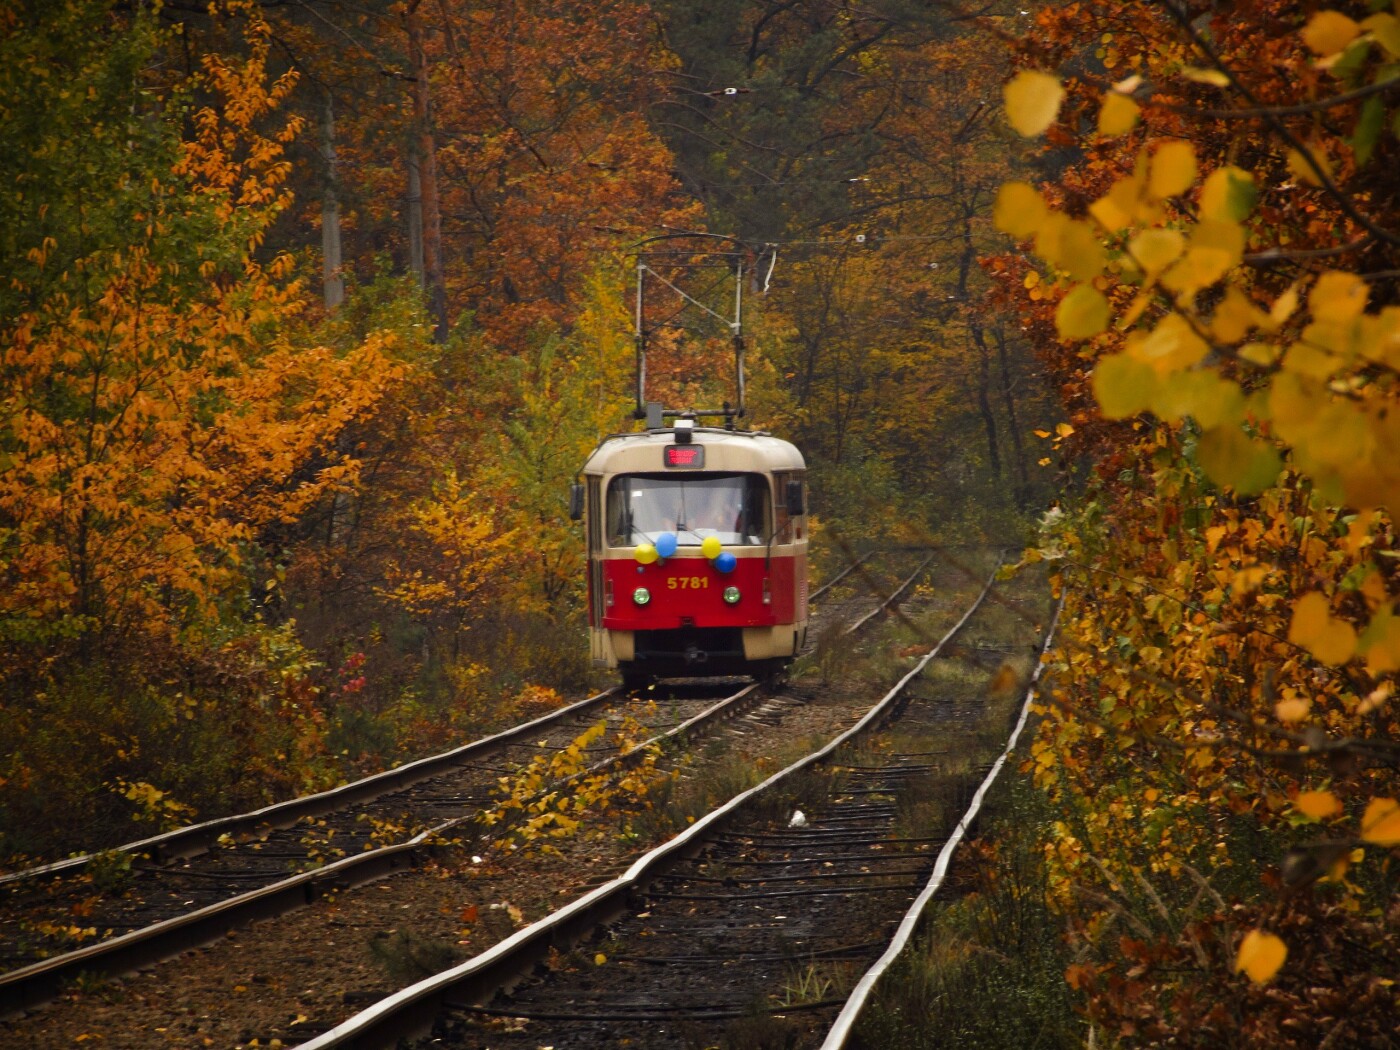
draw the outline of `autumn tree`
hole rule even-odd
[[[991,104],[1002,75],[993,52],[959,29],[948,10],[923,40],[912,41],[904,34],[868,46],[859,73],[872,83],[860,98],[873,107],[864,117],[878,129],[880,148],[864,158],[861,174],[842,190],[845,212],[826,216],[822,235],[773,246],[778,263],[771,280],[772,310],[786,318],[792,332],[777,354],[797,406],[793,434],[815,457],[818,482],[856,526],[895,505],[914,534],[927,534],[926,522],[944,522],[975,505],[964,526],[1012,521],[1016,507],[1031,504],[1036,453],[1021,440],[1022,432],[1051,418],[1013,312],[990,308],[979,254],[996,243],[988,212],[998,186],[1011,172],[1007,132]],[[937,447],[938,455],[909,453]]]
[[[264,586],[260,550],[267,533],[356,482],[358,463],[340,441],[349,428],[373,415],[404,376],[389,335],[378,333],[348,348],[293,341],[305,294],[289,256],[258,251],[266,229],[288,205],[284,149],[300,125],[278,115],[292,78],[267,79],[265,27],[253,16],[243,58],[205,57],[200,85],[209,103],[190,107],[187,135],[171,117],[188,103],[154,76],[165,39],[149,14],[126,18],[104,0],[72,0],[36,11],[7,6],[0,98],[8,149],[3,183],[5,256],[13,263],[0,317],[0,364],[5,377],[0,504],[5,590],[0,606],[7,789],[30,789],[47,778],[106,783],[132,801],[152,796],[129,786],[160,768],[160,736],[177,737],[183,721],[222,725],[250,765],[273,758],[260,749],[284,726],[279,746],[317,730],[312,711],[279,692],[219,697],[201,677],[229,674],[241,660],[268,671],[269,650],[248,630]],[[200,797],[205,801],[228,788],[220,769]],[[188,693],[164,685],[172,677],[187,681]],[[294,655],[294,638],[275,643]]]
[[[1054,517],[1044,555],[1061,561],[1067,618],[1053,703],[1048,704],[1032,768],[1065,813],[1049,846],[1084,955],[1067,975],[1110,1037],[1187,1045],[1384,1045],[1392,1038],[1396,846],[1400,844],[1400,744],[1392,696],[1400,655],[1394,630],[1393,333],[1394,178],[1388,71],[1400,52],[1391,5],[1190,5],[1167,0],[1150,6],[1083,2],[1041,12],[1024,69],[1006,86],[1007,116],[1020,132],[1081,153],[1057,178],[1008,183],[997,198],[997,223],[1028,247],[995,271],[1032,294],[1024,309],[1063,385],[1076,433],[1062,432],[1065,447],[1096,456],[1099,482],[1075,514]]]
[[[910,69],[897,60],[903,52],[937,36],[947,26],[945,6],[890,0],[856,7],[828,0],[802,0],[792,3],[707,3],[702,0],[663,0],[656,4],[665,26],[666,42],[680,60],[652,100],[652,119],[675,150],[687,188],[703,202],[717,228],[755,243],[780,240],[844,222],[861,207],[860,187],[868,168],[884,149],[884,122],[898,112],[908,84],[897,72]]]

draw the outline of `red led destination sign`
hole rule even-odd
[[[672,444],[664,447],[664,463],[667,468],[688,469],[704,469],[704,446],[693,444]]]

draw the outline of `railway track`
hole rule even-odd
[[[1007,705],[990,705],[984,693],[958,695],[927,687],[920,675],[965,631],[992,585],[990,581],[962,619],[848,731],[701,818],[692,827],[636,861],[627,872],[473,958],[388,998],[304,1044],[307,1050],[386,1047],[430,1034],[432,1047],[510,1047],[637,1045],[660,1048],[716,1045],[736,1038],[735,1025],[760,1031],[778,1026],[798,1041],[771,1045],[816,1045],[829,1029],[826,1047],[842,1046],[861,1002],[947,870],[953,847],[974,818],[987,784],[1014,745],[1027,706],[1019,689]],[[984,637],[961,658],[976,665],[1003,651]],[[989,708],[1021,716],[1008,736],[1005,723],[988,727]],[[980,761],[972,744],[991,729],[999,742]],[[1030,653],[1024,624],[1013,643]]]
[[[763,699],[755,687],[747,686],[718,701],[701,688],[680,686],[652,709],[612,689],[504,733],[329,791],[241,815],[195,825],[108,851],[0,877],[0,1015],[27,1009],[50,998],[74,978],[129,971],[210,942],[249,922],[285,913],[325,896],[423,863],[434,842],[473,819],[492,798],[498,778],[543,752],[566,747],[588,724],[643,716],[654,742],[704,732],[709,725],[741,715]],[[117,867],[120,892],[102,894],[89,876],[99,866]],[[95,936],[76,949],[64,943],[65,931],[75,928],[74,915]],[[867,621],[900,597],[897,592],[879,595]]]
[[[590,724],[631,719],[652,733],[648,745],[699,731],[742,713],[762,698],[756,686],[746,685],[717,700],[711,690],[684,687],[658,703],[639,702],[614,688],[497,735],[331,791],[134,843],[105,855],[95,855],[8,876],[0,886],[6,898],[0,908],[0,1014],[28,1008],[47,999],[78,974],[117,973],[154,962],[215,939],[238,926],[302,906],[314,899],[421,863],[434,841],[469,823],[493,798],[499,779],[542,753],[564,749]],[[120,893],[101,895],[84,875],[98,863],[112,864],[115,856],[129,877],[121,880]],[[77,914],[88,928],[104,931],[101,938],[70,951],[46,931],[70,928]],[[616,748],[594,747],[602,763],[616,755]]]
[[[607,881],[642,850],[623,847],[591,844],[600,833],[607,844],[620,825],[616,816],[603,816],[603,829],[561,844],[566,856],[545,865],[522,859],[480,866],[473,847],[436,850],[423,868],[405,869],[371,886],[314,900],[312,906],[228,936],[202,951],[183,955],[178,963],[146,967],[115,982],[92,982],[84,975],[50,1007],[0,1020],[0,1042],[57,1049],[102,1033],[103,1044],[131,1048],[210,1045],[294,1045],[335,1026],[365,1004],[383,999],[407,981],[392,979],[365,949],[398,931],[432,945],[489,945],[526,922],[515,908],[508,922],[504,910],[509,899],[533,917],[547,914],[557,893],[583,894]],[[745,714],[721,726],[686,765],[685,779],[703,779],[717,761],[721,768],[734,761],[747,770],[776,768],[765,756],[800,753],[791,746],[803,737],[829,739],[869,708],[844,678],[825,687],[816,681],[815,663],[808,661],[800,687],[762,698]],[[884,660],[911,617],[946,625],[953,619],[963,585],[985,574],[987,562],[949,551],[882,630],[842,640],[841,650]],[[861,570],[868,580],[825,599],[820,616],[839,609],[843,620],[862,615],[895,591],[915,559],[885,557]],[[464,906],[474,914],[479,904],[482,920],[468,931],[454,917]],[[738,786],[710,797],[727,799]],[[657,804],[675,813],[675,800]],[[830,624],[832,637],[844,625]],[[461,947],[447,954],[464,958]]]

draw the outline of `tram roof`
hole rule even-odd
[[[684,475],[688,470],[721,471],[788,471],[805,469],[805,461],[800,451],[791,443],[762,431],[742,431],[698,426],[685,433],[683,428],[664,428],[610,436],[602,440],[585,463],[583,472],[589,474],[673,472]],[[703,447],[703,468],[667,466],[665,449],[672,446],[684,447],[688,445]]]

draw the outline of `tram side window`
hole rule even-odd
[[[607,495],[608,544],[616,547],[654,541],[662,532],[674,532],[681,546],[697,546],[712,535],[727,545],[760,545],[766,542],[769,504],[767,480],[759,474],[696,475],[681,478],[674,475],[625,475],[611,479]]]

